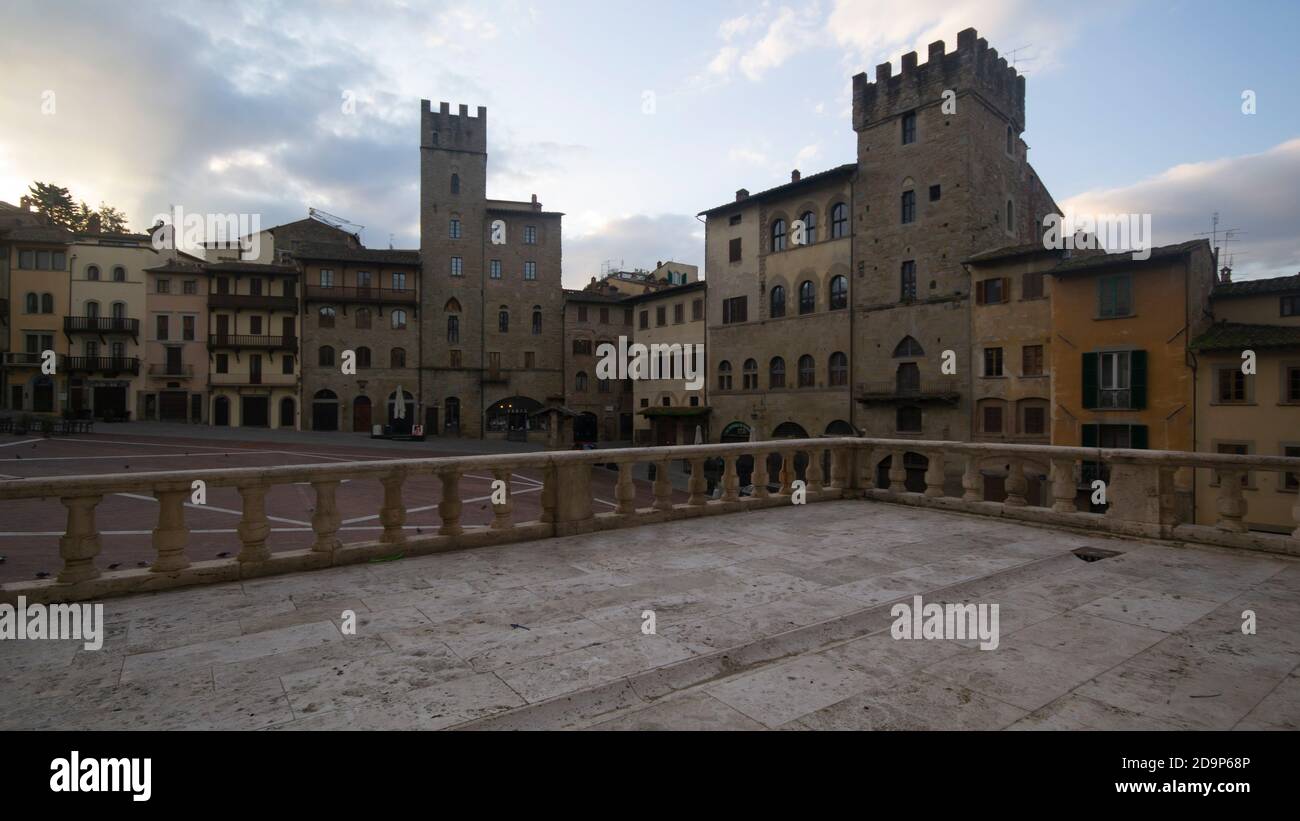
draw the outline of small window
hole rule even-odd
[[[318,365],[322,367],[333,367],[335,358],[334,355],[334,347],[326,345],[320,347],[318,353]]]
[[[704,310],[704,303],[702,298],[697,298],[692,301],[692,321],[701,321],[703,318]]]
[[[842,275],[833,276],[830,283],[829,306],[830,310],[847,309],[848,301],[848,281],[846,277]]]
[[[742,218],[742,214],[735,214],[729,217],[729,225],[733,225],[732,226],[741,224]]]
[[[609,311],[608,307],[601,307],[599,310],[599,320],[600,324],[609,324]]]
[[[367,308],[359,308],[354,311],[355,327],[358,329],[370,329],[372,326],[372,318],[371,311]]]
[[[1300,403],[1300,366],[1289,366],[1285,368],[1285,384],[1283,389],[1286,403]]]
[[[831,208],[831,238],[835,239],[844,237],[848,235],[848,207],[843,203],[838,203]]]
[[[498,259],[491,260],[489,269],[490,273],[490,279],[499,280],[502,278],[502,268],[501,261]]]
[[[459,316],[454,314],[447,317],[447,339],[448,343],[455,344],[459,344]]]
[[[815,387],[815,361],[811,355],[804,355],[800,357],[798,364],[798,387]]]
[[[503,305],[498,312],[498,330],[502,333],[507,333],[509,330],[509,311]]]
[[[782,219],[777,219],[772,224],[770,236],[771,240],[770,250],[773,252],[779,252],[785,250],[786,246],[786,222]]]
[[[1122,317],[1133,315],[1131,282],[1131,275],[1122,274],[1102,277],[1098,280],[1099,294],[1098,316],[1105,318]]]
[[[89,265],[86,270],[86,279],[89,281],[98,281],[101,277],[100,269],[94,265]],[[19,266],[22,267],[32,267],[30,266]],[[27,254],[32,252],[23,252]]]
[[[450,180],[450,194],[460,194],[460,179],[458,173],[452,173]]]
[[[159,294],[170,294],[170,279],[158,279],[156,285],[156,292]]]
[[[41,295],[41,313],[46,314],[54,314],[54,298],[52,294],[47,292]]]
[[[193,315],[186,315],[182,317],[182,339],[185,341],[194,341],[196,338],[196,317]]]
[[[390,368],[406,368],[406,353],[404,349],[399,347],[395,347],[390,350]]]
[[[677,303],[673,306],[674,324],[682,324],[685,320],[685,307],[684,303]]]
[[[916,112],[907,112],[902,116],[901,127],[901,141],[903,145],[913,144],[916,140],[916,131],[917,117]]]
[[[747,297],[741,296],[723,300],[723,324],[741,323],[747,321]]]
[[[1041,272],[1032,272],[1024,274],[1022,280],[1022,299],[1032,299],[1041,298],[1044,294],[1044,274]]]
[[[1285,317],[1296,316],[1300,316],[1300,295],[1294,295],[1290,296],[1284,296],[1280,298],[1280,316]]]
[[[1022,347],[1022,376],[1042,376],[1044,372],[1043,345],[1028,345]]]
[[[902,193],[901,198],[901,220],[903,224],[909,224],[914,222],[915,218],[915,192],[910,190]]]
[[[639,314],[639,328],[643,330],[649,328],[648,317],[648,310],[642,310]]]
[[[718,390],[732,390],[732,367],[729,361],[723,359],[718,366]]]
[[[779,357],[775,357],[770,361],[769,370],[769,388],[783,388],[785,385],[785,366],[783,358]]]
[[[529,225],[524,227],[523,236],[523,242],[527,245],[533,245],[537,244],[537,230],[535,226]]]
[[[1015,212],[1013,200],[1007,199],[1005,210],[1006,212],[1006,226],[1007,230],[1014,233],[1015,229]]]
[[[183,293],[186,295],[197,295],[197,280],[185,280],[183,283]]]
[[[997,403],[991,402],[984,405],[982,409],[982,432],[988,434],[999,434],[1003,432],[1003,409],[1001,405]]]
[[[1225,367],[1216,369],[1217,375],[1217,403],[1246,403],[1248,399],[1248,387],[1246,376],[1239,367]]]
[[[919,342],[909,335],[904,337],[896,346],[893,352],[893,358],[915,358],[924,356],[924,351]]]
[[[398,309],[390,311],[390,320],[391,328],[397,330],[404,330],[407,326],[407,313],[403,310]]]
[[[1006,128],[1006,142],[1005,149],[1008,154],[1014,155],[1015,153],[1014,139],[1015,139],[1012,127],[1009,124]]]
[[[832,386],[846,386],[848,383],[848,357],[842,352],[836,352],[831,354],[829,361],[829,384]]]
[[[216,373],[220,374],[224,374],[228,373],[228,354],[217,354],[215,360]]]
[[[743,386],[744,390],[757,390],[758,386],[758,368],[756,359],[749,358],[745,361],[742,372]]]
[[[656,326],[661,327],[667,325],[666,312],[666,306],[656,306]]]
[[[166,315],[156,315],[156,327],[155,338],[160,341],[167,341],[169,338],[169,317]]]
[[[901,263],[900,276],[900,300],[906,302],[915,300],[917,295],[916,285],[915,260],[908,260]]]
[[[800,218],[804,225],[804,243],[809,245],[816,243],[816,231],[817,227],[816,214],[811,211],[805,211]]]
[[[537,276],[536,263],[533,261],[526,261],[524,264],[524,279],[528,281],[536,280]]]
[[[288,375],[292,375],[294,372],[295,357],[291,355],[286,354],[281,356],[282,370],[282,374]]]
[[[779,318],[785,316],[786,293],[783,286],[777,285],[772,288],[769,295],[770,305],[770,309],[769,314],[771,318]]]
[[[915,406],[900,406],[896,413],[896,431],[900,433],[921,433],[923,429],[922,424],[922,412],[920,408]]]
[[[543,316],[540,307],[535,306],[532,312],[532,318],[531,331],[532,335],[541,335],[542,331]]]
[[[993,347],[989,348],[984,348],[983,355],[984,367],[983,376],[988,377],[999,377],[1003,376],[1003,349],[1000,347]]]
[[[1046,408],[1040,405],[1030,405],[1023,408],[1022,432],[1027,435],[1046,435]]]
[[[575,381],[575,390],[580,393],[588,391],[588,375],[584,372],[580,371],[576,374]]]
[[[450,275],[453,277],[463,277],[463,259],[458,256],[452,256],[450,262]]]
[[[929,186],[929,201],[934,202],[941,200],[941,185],[937,184]]]
[[[449,228],[449,239],[461,239],[461,221],[456,218],[450,219]]]
[[[800,315],[813,313],[815,310],[815,298],[816,290],[813,284],[809,279],[800,284],[799,293],[799,311]]]
[[[729,262],[737,262],[741,261],[742,255],[742,242],[741,238],[734,238],[729,241]]]
[[[1004,278],[995,278],[979,281],[976,285],[976,303],[980,305],[1007,303],[1008,289],[1008,280]]]
[[[25,313],[32,314],[36,314],[40,313],[39,298],[37,294],[33,292],[29,292],[25,298]]]
[[[322,306],[318,312],[318,325],[322,328],[331,328],[335,327],[336,308],[329,306]]]
[[[363,346],[357,348],[355,352],[356,356],[356,365],[358,369],[369,369],[372,365],[371,350],[367,347]]]

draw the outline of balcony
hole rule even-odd
[[[158,378],[177,379],[182,379],[191,378],[194,373],[194,366],[190,364],[170,365],[166,363],[149,363],[147,367],[147,372],[150,377]]]
[[[124,653],[98,701],[85,703],[85,675],[55,641],[32,646],[33,660],[14,672],[0,727],[11,729],[270,727],[301,729],[400,727],[551,728],[968,728],[1213,729],[1286,727],[1297,719],[1287,679],[1300,659],[1300,577],[1295,562],[1268,553],[1300,555],[1300,535],[1245,534],[1239,475],[1246,470],[1300,471],[1300,458],[875,439],[827,438],[659,448],[551,452],[88,476],[56,476],[0,482],[0,504],[44,505],[6,519],[48,529],[48,513],[62,510],[67,525],[46,559],[56,577],[6,584],[0,602],[82,601],[112,595],[118,618],[165,634],[168,649]],[[1000,603],[1000,646],[984,650],[959,641],[898,642],[891,637],[892,608],[920,596],[934,603]],[[106,570],[114,540],[101,538],[95,511],[118,493],[153,499],[138,515],[152,517],[152,567]],[[277,608],[294,602],[362,601],[399,647],[352,648],[326,613],[315,623]],[[233,557],[186,556],[188,504],[194,479],[221,501],[199,527],[228,508]],[[1174,472],[1222,471],[1218,526],[1190,526],[1176,516]],[[1104,515],[1079,511],[1074,496],[1081,465],[1099,458],[1111,465],[1111,506]],[[983,501],[980,466],[1009,466],[1004,502]],[[1050,471],[1050,497],[1029,505],[1024,476],[1032,464]],[[483,493],[484,475],[504,481],[508,494],[491,505],[466,504]],[[145,688],[139,682],[167,678],[218,682],[218,688]],[[687,493],[675,496],[669,465],[690,463]],[[536,519],[516,520],[516,500],[537,492]],[[642,611],[660,602],[656,637],[641,635]],[[717,495],[707,494],[705,461],[722,462]],[[1242,634],[1242,610],[1254,610],[1268,630]],[[641,463],[657,465],[653,484],[633,479]],[[233,705],[223,680],[250,696]],[[121,715],[102,706],[133,698]],[[752,494],[742,495],[742,475],[752,471]],[[374,535],[345,543],[373,523]],[[790,504],[797,488],[809,504]]]
[[[221,348],[280,349],[297,350],[297,336],[281,336],[238,334],[219,334],[208,337],[208,349]]]
[[[885,382],[857,383],[857,400],[864,404],[937,403],[955,405],[959,400],[961,383],[954,379],[936,379],[911,382],[895,380]]]
[[[209,385],[214,386],[247,387],[294,387],[297,383],[297,376],[293,374],[263,372],[258,374],[250,373],[220,374],[216,373],[209,374]]]
[[[40,353],[16,352],[13,351],[0,353],[0,362],[4,367],[15,368],[35,368],[40,367],[42,361],[42,357]]]
[[[128,334],[134,337],[139,335],[139,319],[114,317],[65,316],[63,323],[64,333],[70,335],[76,333],[107,334]]]
[[[223,294],[215,293],[208,295],[208,303],[210,308],[219,309],[283,311],[296,312],[298,308],[298,297],[290,296],[252,295],[238,294]]]
[[[138,375],[140,371],[140,359],[136,357],[92,356],[64,356],[63,361],[63,368],[67,371],[73,373],[93,373],[116,374],[128,373],[132,375]]]
[[[413,305],[418,303],[418,295],[415,289],[396,289],[359,286],[332,286],[308,285],[306,289],[306,299],[314,301],[374,303],[381,304],[402,304]]]

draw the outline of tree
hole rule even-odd
[[[102,201],[98,213],[100,220],[101,232],[108,234],[123,234],[128,233],[126,214]]]
[[[38,181],[29,186],[29,194],[36,205],[39,212],[45,215],[58,224],[70,228],[74,226],[77,217],[76,208],[68,189],[57,185],[44,183]]]
[[[72,220],[68,226],[71,230],[79,232],[88,230],[91,218],[94,213],[83,200],[74,212]]]

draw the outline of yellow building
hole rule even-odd
[[[638,444],[669,445],[692,444],[695,440],[697,426],[702,429],[703,441],[709,441],[708,384],[703,350],[706,324],[706,287],[703,281],[697,281],[670,287],[626,300],[623,304],[632,308],[635,322],[632,337],[635,344],[643,345],[653,354],[656,345],[667,351],[675,351],[661,358],[662,363],[676,361],[667,372],[677,376],[683,374],[682,368],[697,370],[697,385],[692,388],[683,378],[633,379],[634,442]],[[691,346],[689,360],[684,356],[687,344]],[[661,363],[659,372],[664,374],[665,366]]]
[[[1225,278],[1210,295],[1214,324],[1192,341],[1197,363],[1197,414],[1196,451],[1300,457],[1300,275],[1233,283],[1225,268]],[[1300,502],[1300,474],[1253,470],[1243,477],[1243,496],[1247,506],[1243,522],[1250,529],[1288,534],[1294,527],[1292,507]],[[1198,471],[1196,492],[1198,524],[1214,524],[1217,519],[1218,477],[1211,471]]]
[[[4,253],[10,305],[8,320],[8,345],[3,354],[4,406],[9,410],[56,414],[68,407],[68,338],[63,332],[63,318],[68,312],[70,287],[69,274],[69,248],[74,238],[70,232],[51,225],[38,215],[9,206],[4,213],[5,225],[0,226],[0,253]],[[56,356],[51,360],[43,355],[52,350]]]

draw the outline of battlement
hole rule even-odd
[[[853,77],[853,121],[855,130],[859,131],[923,105],[940,103],[944,90],[952,90],[959,96],[972,92],[977,93],[996,110],[1012,122],[1017,132],[1023,131],[1025,122],[1025,79],[971,27],[958,33],[957,51],[948,53],[942,40],[929,44],[927,63],[918,65],[916,51],[901,56],[901,73],[894,75],[889,61],[876,66],[874,82],[868,80],[864,72]]]
[[[460,105],[458,114],[451,114],[449,102],[441,102],[438,112],[433,111],[430,100],[421,100],[421,127],[420,144],[422,148],[440,148],[472,152],[486,153],[487,108],[483,106],[477,107],[477,116],[470,117],[468,105]]]

